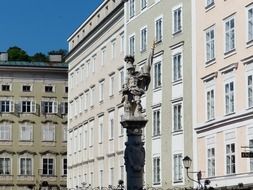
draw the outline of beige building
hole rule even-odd
[[[67,92],[68,88],[67,83],[67,65],[59,62],[50,63],[38,62],[32,62],[8,61],[8,55],[5,53],[1,53],[0,70],[0,130],[0,189],[9,190],[24,189],[39,189],[43,181],[47,181],[51,189],[66,189],[67,162],[66,145],[67,140],[66,136],[67,118]]]
[[[152,69],[151,70],[151,82],[147,94],[143,96],[142,102],[145,109],[148,122],[145,129],[146,163],[145,174],[145,187],[168,188],[179,188],[192,186],[192,184],[185,174],[185,170],[183,166],[182,159],[187,155],[192,157],[192,98],[191,93],[192,87],[191,62],[192,58],[191,45],[191,1],[187,0],[129,0],[126,4],[125,8],[126,16],[126,28],[127,54],[135,55],[135,62],[138,69],[142,69],[142,67],[147,60],[153,41],[155,41],[156,46]]]
[[[241,153],[252,151],[253,143],[253,95],[252,91],[253,65],[253,0],[238,1],[234,0],[229,1],[211,0],[195,1],[195,7],[196,19],[193,26],[197,29],[193,45],[196,58],[196,70],[194,70],[196,83],[196,100],[192,103],[197,105],[196,110],[196,123],[195,128],[197,135],[197,146],[195,163],[198,163],[197,169],[203,171],[203,177],[210,179],[212,187],[231,186],[236,186],[240,183],[252,186],[253,178],[253,158],[242,158]]]
[[[124,15],[123,2],[120,0],[105,0],[73,33],[68,39],[69,51],[66,60],[69,66],[69,103],[70,111],[68,117],[68,188],[73,188],[86,186],[101,187],[116,186],[119,179],[124,179],[125,173],[123,157],[123,153],[125,137],[124,132],[120,124],[123,113],[123,108],[121,104],[121,88],[124,81],[124,34]]]

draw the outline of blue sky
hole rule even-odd
[[[62,49],[67,49],[67,39],[97,7],[101,4],[103,0],[1,0],[0,9],[0,52],[7,51],[8,48],[12,46],[17,46],[25,50],[30,56],[37,52],[48,53],[48,51]]]

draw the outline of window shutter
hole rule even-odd
[[[44,114],[45,114],[45,102],[43,100],[41,103],[41,113]]]
[[[14,102],[12,101],[10,101],[10,112],[14,112]],[[0,109],[1,109],[1,108],[0,107]]]
[[[21,113],[22,111],[21,106],[22,108],[22,102],[17,102],[15,105],[15,109],[17,113]]]
[[[53,113],[57,113],[58,111],[58,105],[57,101],[54,101],[53,104]]]
[[[36,112],[36,103],[33,101],[31,101],[31,105],[32,103],[31,107],[32,105],[31,112],[34,113]]]

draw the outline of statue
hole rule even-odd
[[[142,71],[136,71],[135,68],[134,61],[134,57],[132,56],[126,56],[125,58],[127,73],[126,82],[123,86],[122,95],[122,99],[121,103],[125,102],[124,103],[125,118],[137,117],[141,117],[143,115],[141,114],[143,109],[141,103],[141,97],[148,89],[150,81],[150,73],[151,67],[153,63],[153,59],[154,53],[155,43],[153,43],[149,56],[148,60],[144,66]]]

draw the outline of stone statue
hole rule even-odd
[[[155,44],[154,42],[150,52],[148,60],[145,64],[142,71],[136,71],[135,68],[134,61],[134,57],[132,56],[127,56],[125,57],[126,67],[127,71],[126,82],[123,86],[122,95],[122,103],[124,102],[125,119],[126,118],[136,117],[140,117],[142,116],[142,112],[141,97],[148,89],[150,81],[150,72],[153,62]]]

